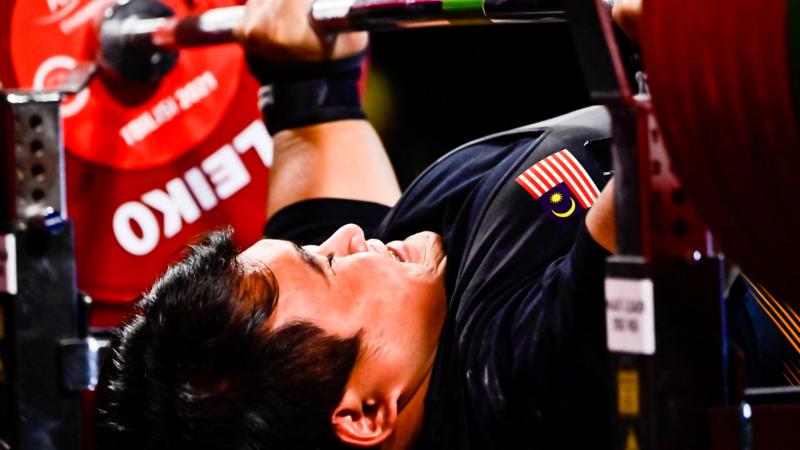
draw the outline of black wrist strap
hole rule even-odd
[[[271,61],[249,57],[248,62],[252,72],[263,86],[259,93],[259,106],[264,114],[267,128],[272,135],[287,129],[345,119],[362,119],[366,117],[361,107],[358,83],[361,76],[361,69],[366,51],[350,58],[320,63],[275,63]]]

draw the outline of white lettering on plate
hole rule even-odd
[[[64,35],[68,35],[75,31],[87,23],[102,15],[103,11],[110,6],[113,1],[107,0],[93,0],[59,23],[59,28]],[[60,20],[65,16],[60,12],[52,16],[42,23],[51,23]],[[70,8],[62,11],[68,14],[75,8]],[[77,0],[74,3],[76,7],[80,2]]]
[[[178,89],[174,93],[164,98],[149,110],[144,112],[123,126],[119,131],[120,136],[130,147],[142,141],[154,133],[163,125],[178,116],[180,112],[187,110],[213,93],[219,86],[218,82],[213,73],[206,71]]]
[[[184,178],[187,184],[202,208],[207,211],[216,206],[219,202],[213,191],[211,186],[206,177],[199,168],[193,167],[185,173]]]
[[[242,154],[252,148],[254,148],[261,159],[263,164],[267,167],[271,167],[273,163],[273,153],[274,155],[273,141],[262,122],[256,121],[251,124],[234,138],[233,144],[238,153]]]
[[[113,218],[113,230],[118,241],[125,250],[134,255],[141,256],[149,253],[157,246],[159,239],[159,229],[158,222],[153,212],[144,205],[138,202],[127,202],[119,207],[116,211]],[[142,235],[137,234],[132,227],[132,222],[136,222]]]
[[[213,73],[207,71],[188,83],[183,87],[176,90],[174,97],[182,110],[187,110],[197,103],[205,98],[218,88],[218,83]]]
[[[211,182],[215,187],[215,191],[218,197],[223,200],[229,198],[245,186],[250,182],[250,176],[246,168],[240,158],[231,145],[225,145],[202,162],[201,166],[204,172],[209,175]]]
[[[112,220],[114,234],[121,247],[133,255],[142,256],[151,253],[158,245],[161,238],[172,238],[182,230],[184,223],[191,224],[201,218],[204,211],[211,211],[221,201],[229,198],[251,183],[251,176],[239,155],[253,148],[266,167],[270,167],[273,159],[273,142],[261,120],[256,120],[234,137],[232,144],[227,144],[203,160],[198,167],[193,167],[186,171],[183,176],[170,179],[163,188],[153,189],[141,195],[138,201],[129,201],[117,208]]]
[[[174,178],[167,183],[166,190],[156,189],[146,193],[142,197],[142,202],[154,209],[162,214],[164,218],[163,231],[164,236],[168,238],[174,236],[181,230],[183,221],[189,224],[194,223],[200,216],[200,211],[198,207],[185,184],[181,178]]]

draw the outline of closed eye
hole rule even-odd
[[[312,269],[327,279],[326,271],[324,269],[323,263],[319,259],[319,255],[313,254],[306,249],[292,242],[292,243],[300,258],[300,259]]]

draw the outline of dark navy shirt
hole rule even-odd
[[[609,116],[604,108],[591,108],[525,128],[483,139],[455,150],[435,163],[412,184],[378,229],[377,236],[384,240],[401,239],[422,229],[441,233],[448,258],[446,281],[449,306],[427,398],[424,426],[417,448],[447,450],[538,448],[606,448],[609,414],[604,322],[603,265],[607,253],[590,238],[584,226],[585,213],[592,202],[587,179],[578,180],[580,173],[591,178],[596,196],[607,178],[584,144],[609,137]]]

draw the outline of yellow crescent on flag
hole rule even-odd
[[[562,213],[560,213],[554,210],[550,210],[556,217],[561,218],[566,218],[572,215],[574,212],[576,208],[576,204],[574,198],[570,197],[571,204],[570,208],[566,211]]]

